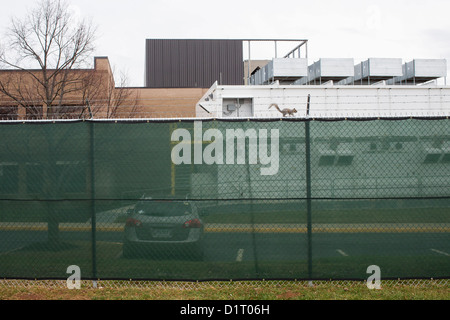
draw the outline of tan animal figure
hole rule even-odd
[[[275,107],[281,114],[282,112],[283,117],[287,116],[285,115],[294,116],[294,113],[297,113],[297,110],[295,108],[291,109],[287,108],[281,109],[279,107],[276,103],[272,103],[269,107],[269,110],[271,107]]]

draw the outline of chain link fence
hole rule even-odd
[[[331,280],[365,285],[369,266],[379,266],[383,281],[405,281],[419,286],[422,279],[437,279],[438,284],[447,285],[450,267],[450,126],[447,118],[363,119],[296,119],[195,120],[189,119],[50,121],[5,122],[0,125],[0,277],[5,285],[41,283],[47,286],[66,284],[69,266],[77,266],[86,285],[115,286],[200,286],[204,284],[233,282],[246,286],[251,279],[260,285],[297,281],[301,284],[319,284]]]
[[[359,287],[363,288],[367,288],[367,281],[335,280],[320,280],[316,281],[296,280],[279,280],[237,281],[233,280],[225,281],[154,281],[118,280],[80,280],[80,289],[109,289],[114,289],[133,288],[145,290],[158,288],[163,289],[198,290],[214,288],[233,288],[237,289],[254,288],[283,288],[287,285],[294,285],[301,288],[319,287],[330,287],[330,285],[338,287],[351,288]],[[380,288],[387,288],[410,287],[419,288],[448,288],[450,285],[450,281],[447,279],[399,279],[395,280],[380,280]],[[66,289],[68,285],[66,280],[34,280],[12,279],[4,279],[0,281],[0,288],[32,288],[55,289]]]

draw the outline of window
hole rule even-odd
[[[18,116],[18,107],[16,106],[0,106],[0,120],[17,120]]]
[[[333,166],[335,161],[336,157],[335,155],[321,155],[319,159],[319,166]]]
[[[441,161],[443,163],[450,163],[450,153],[445,153],[442,158]]]
[[[428,153],[430,154],[426,154],[424,161],[425,164],[438,163],[441,156],[441,154],[439,153]]]
[[[339,155],[336,164],[338,166],[347,166],[351,165],[354,157],[353,155],[341,155],[340,157]]]

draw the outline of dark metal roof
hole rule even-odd
[[[240,85],[244,83],[243,46],[242,40],[205,39],[146,39],[146,45],[145,68],[145,87],[162,88],[191,88],[195,87],[204,88],[209,88],[216,80],[219,84],[228,85]]]

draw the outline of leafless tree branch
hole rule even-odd
[[[0,67],[5,65],[8,69],[21,71],[29,76],[20,86],[13,86],[9,77],[0,77],[0,92],[26,108],[31,108],[22,100],[35,89],[34,99],[39,99],[41,108],[45,109],[42,118],[48,118],[54,111],[54,105],[56,100],[60,106],[65,95],[72,92],[85,90],[79,85],[83,82],[83,73],[75,73],[74,77],[71,71],[85,63],[87,58],[93,53],[96,29],[91,23],[84,20],[75,24],[72,17],[67,9],[67,4],[59,0],[42,0],[37,7],[28,14],[22,21],[13,17],[9,32],[8,55],[4,48],[0,53]],[[37,66],[39,69],[30,69],[29,66]],[[84,76],[89,77],[86,72]]]

